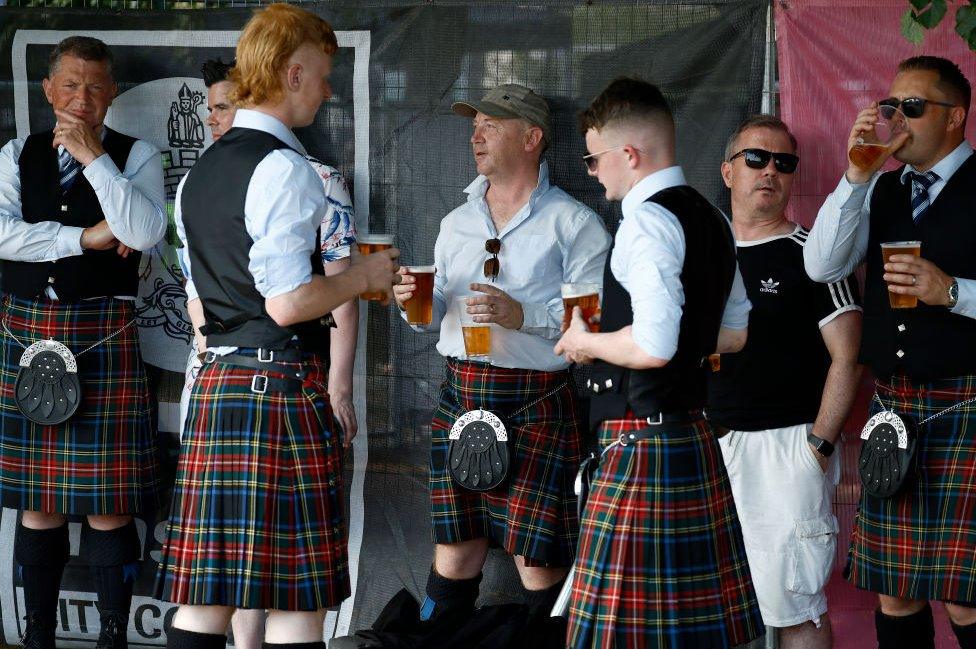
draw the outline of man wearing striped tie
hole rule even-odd
[[[133,324],[140,252],[151,248],[166,232],[161,155],[154,146],[108,129],[102,122],[116,92],[110,50],[97,38],[69,37],[53,48],[43,88],[56,120],[54,128],[10,141],[0,152],[0,257],[3,261],[0,343],[0,505],[23,511],[13,552],[20,567],[26,615],[23,645],[31,649],[54,649],[60,581],[69,555],[67,515],[84,515],[80,544],[81,559],[90,566],[101,622],[98,648],[125,647],[132,588],[142,549],[132,516],[158,505],[158,475],[155,462],[155,427],[149,393]],[[21,359],[33,358],[23,349],[50,337],[65,345],[70,355],[23,368]],[[78,404],[74,412],[57,408],[63,400]]]
[[[898,449],[885,443],[873,454],[873,439],[883,437],[881,423],[862,448],[864,486],[852,541],[848,577],[855,586],[880,594],[876,625],[879,649],[935,647],[931,601],[943,601],[961,648],[976,648],[976,479],[976,229],[976,160],[964,134],[971,93],[970,84],[954,62],[938,57],[920,56],[901,61],[887,97],[859,112],[848,138],[849,149],[879,121],[879,106],[899,107],[908,126],[869,170],[850,165],[835,191],[824,202],[804,250],[805,267],[813,279],[826,282],[841,280],[865,260],[864,333],[859,357],[877,379],[870,412],[890,421],[895,414],[918,425],[914,467],[901,463],[897,472],[885,466],[889,458],[907,458],[911,448],[906,435]],[[882,242],[921,241],[920,256],[896,255],[883,262]],[[918,306],[902,309],[889,295],[917,297]],[[892,156],[904,166],[883,174],[879,169]],[[877,488],[882,475],[893,485],[904,482],[900,490]]]

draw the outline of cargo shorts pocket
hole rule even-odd
[[[787,589],[800,594],[813,595],[821,591],[827,583],[834,564],[838,524],[836,517],[832,514],[795,522],[794,536],[791,542],[789,568],[787,578]]]

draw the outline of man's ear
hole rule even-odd
[[[956,106],[950,109],[949,114],[950,116],[947,130],[954,130],[957,128],[961,128],[966,118],[966,109],[960,106]]]
[[[732,164],[726,160],[721,163],[721,174],[726,187],[732,189]]]
[[[303,68],[301,64],[296,62],[289,65],[286,69],[286,79],[287,89],[291,91],[297,91],[301,83],[303,71]]]
[[[543,132],[541,128],[533,125],[526,130],[525,145],[525,150],[528,151],[534,150],[542,141],[544,137]]]

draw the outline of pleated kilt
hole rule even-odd
[[[972,607],[976,606],[976,406],[974,402],[919,427],[916,476],[902,493],[890,499],[881,499],[862,493],[852,537],[848,575],[850,582],[860,588],[887,595],[917,599],[954,602]],[[909,415],[919,421],[948,407],[976,396],[976,376],[970,375],[918,384],[898,375],[886,383],[876,383],[877,393],[887,408]],[[872,400],[871,415],[881,409],[876,400]]]
[[[82,398],[77,412],[65,422],[57,425],[36,425],[21,414],[13,398],[23,348],[0,328],[0,505],[14,509],[71,514],[132,514],[150,511],[158,505],[159,475],[156,454],[156,421],[145,372],[138,348],[137,327],[133,324],[116,336],[76,358]],[[65,303],[44,298],[24,299],[5,294],[0,311],[5,326],[26,346],[49,337],[63,343],[75,354],[122,328],[134,318],[133,301],[104,298]]]
[[[581,456],[582,426],[579,407],[567,371],[552,372],[494,367],[488,364],[449,359],[439,405],[433,416],[430,478],[433,536],[434,543],[454,543],[485,537],[511,554],[524,557],[528,566],[570,566],[573,560],[578,534],[578,523],[572,484]],[[474,409],[488,409],[500,415],[508,428],[511,463],[510,480],[490,492],[475,492],[456,485],[448,472],[447,463],[450,429],[461,413]],[[564,385],[553,394],[510,419],[510,414]]]
[[[341,435],[333,428],[333,416],[326,389],[326,366],[315,356],[301,363],[308,373],[300,391],[254,393],[251,388],[256,373],[278,378],[284,376],[217,362],[204,365],[193,384],[176,477],[171,516],[164,541],[155,595],[160,599],[181,604],[233,606],[247,608],[306,611],[336,606],[350,594],[345,526],[342,506]]]
[[[673,428],[654,438],[610,449],[603,457],[593,481],[581,524],[581,534],[570,603],[568,645],[575,649],[651,648],[718,649],[743,644],[763,634],[763,625],[751,579],[732,493],[718,443],[703,419],[689,425]],[[598,433],[602,447],[616,441],[621,433],[646,427],[644,420],[623,419],[604,421]]]

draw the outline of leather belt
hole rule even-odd
[[[273,362],[267,353],[262,356],[253,356],[237,353],[232,353],[219,356],[210,351],[201,354],[201,361],[205,364],[211,364],[216,362],[266,372],[273,372],[285,375],[284,377],[270,377],[265,374],[255,374],[252,379],[251,390],[257,394],[263,394],[267,392],[295,392],[300,391],[307,373],[303,367],[290,364],[286,365],[283,358],[300,357],[302,351],[298,349],[288,349],[281,352],[274,352],[273,358],[282,362]]]

